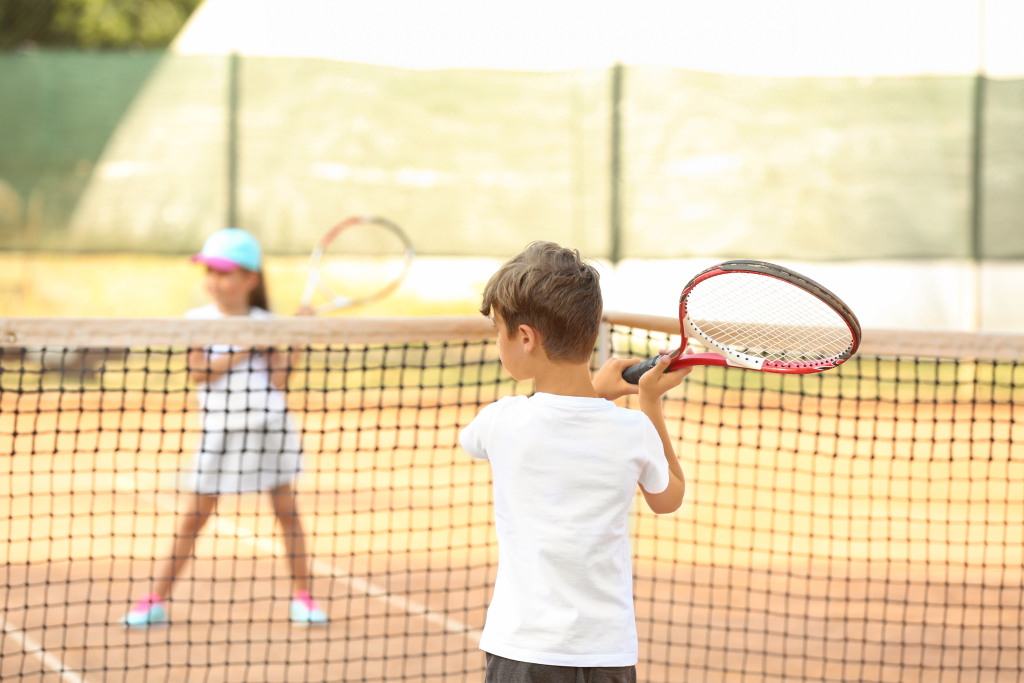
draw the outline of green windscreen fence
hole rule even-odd
[[[815,260],[972,257],[976,240],[984,259],[1024,257],[1024,80],[984,80],[968,76],[880,78],[771,78],[712,74],[669,68],[621,66],[621,88],[613,88],[613,68],[550,73],[475,70],[416,71],[313,59],[35,51],[0,55],[0,248],[84,251],[190,252],[212,231],[232,221],[257,234],[270,253],[306,253],[329,226],[350,214],[381,213],[405,227],[420,254],[506,256],[536,238],[573,244],[591,256],[648,258],[746,255],[754,243],[759,257]]]
[[[106,146],[137,95],[163,56],[161,52],[113,53],[75,51],[34,51],[19,53],[0,53],[0,248],[63,249],[70,221],[80,197],[93,178],[93,172]]]
[[[712,75],[670,69],[630,68],[625,140],[628,191],[627,250],[630,255],[651,256],[660,250],[690,255],[742,254],[753,241],[764,258],[818,259],[969,256],[972,78],[830,79],[775,79]],[[683,228],[651,231],[650,227]]]
[[[1024,80],[988,81],[985,86],[983,140],[984,161],[981,201],[982,211],[981,252],[991,258],[1024,258]]]

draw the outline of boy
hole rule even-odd
[[[501,363],[514,380],[535,380],[535,395],[507,397],[484,408],[459,437],[468,454],[491,462],[494,486],[495,518],[500,557],[497,579],[480,645],[487,658],[486,683],[578,683],[628,683],[636,680],[637,639],[633,607],[628,515],[637,482],[653,512],[661,514],[679,509],[685,482],[662,416],[661,395],[681,382],[687,371],[665,373],[667,359],[644,375],[638,388],[623,381],[621,372],[638,361],[610,359],[592,380],[588,365],[599,331],[603,303],[597,273],[576,251],[537,241],[501,267],[486,286],[480,311],[494,320]],[[641,412],[616,407],[611,401],[625,394],[639,392]]]

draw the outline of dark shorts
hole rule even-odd
[[[536,664],[508,659],[485,652],[487,663],[485,683],[636,683],[636,666],[616,667],[572,667]]]

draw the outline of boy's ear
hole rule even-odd
[[[541,348],[541,342],[540,336],[537,330],[528,324],[521,324],[518,329],[518,336],[523,345],[524,351],[528,353],[532,352],[534,348]]]

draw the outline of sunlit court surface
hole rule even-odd
[[[184,379],[184,352],[172,340],[214,334],[192,323],[148,324],[152,344],[104,351],[89,372],[46,369],[42,357],[5,347],[0,445],[10,455],[3,483],[5,588],[3,674],[5,680],[107,681],[116,680],[480,680],[485,662],[477,646],[499,561],[490,504],[490,468],[456,447],[457,431],[494,398],[532,390],[502,378],[486,320],[430,329],[422,319],[413,332],[431,342],[324,344],[304,348],[287,398],[300,424],[307,463],[299,481],[299,502],[312,557],[315,590],[332,621],[327,627],[291,626],[287,616],[290,578],[279,533],[265,496],[225,496],[171,595],[168,627],[125,631],[117,621],[151,582],[153,561],[167,549],[180,512],[183,477],[200,434],[194,398]],[[875,336],[857,358],[831,374],[786,378],[723,368],[699,369],[667,399],[666,412],[689,480],[688,503],[676,513],[656,518],[638,496],[631,522],[641,680],[966,680],[1020,680],[1024,502],[1015,486],[1024,476],[1020,407],[1022,368],[1003,338]],[[601,353],[648,355],[672,340],[665,333],[610,323],[604,329]],[[974,361],[933,360],[937,344],[973,344]],[[49,346],[45,352],[71,358],[77,351]]]

